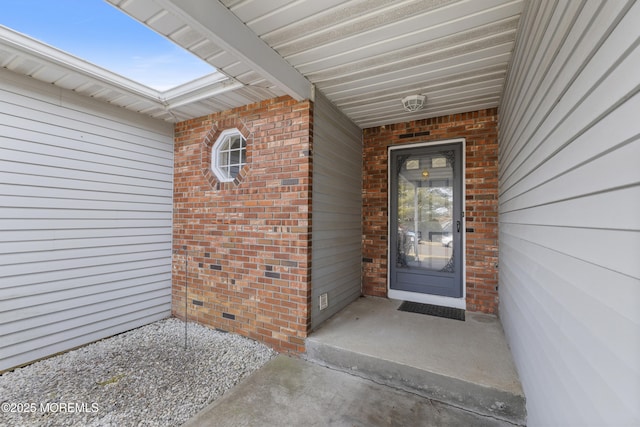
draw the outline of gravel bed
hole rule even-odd
[[[169,318],[0,375],[0,426],[179,426],[207,405],[271,359],[277,354],[265,345],[237,335],[218,331],[193,323],[187,323],[188,346],[184,348],[185,325],[181,320]]]

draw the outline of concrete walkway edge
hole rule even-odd
[[[420,395],[426,398],[434,400],[476,413],[498,418],[519,425],[524,425],[526,421],[525,401],[523,396],[449,377],[402,364],[357,353],[308,340],[307,345],[307,359],[315,363],[371,380],[378,383],[397,388]]]
[[[209,405],[186,423],[184,427],[202,427],[206,426],[227,427],[257,426],[264,427],[312,426],[363,427],[392,426],[423,426],[427,427],[444,426],[514,427],[510,422],[483,416],[431,400],[418,395],[386,386],[343,372],[334,370],[300,359],[279,355],[220,398]]]

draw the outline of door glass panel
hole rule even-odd
[[[401,269],[418,269],[450,273],[454,273],[454,242],[452,228],[456,226],[453,220],[454,151],[442,151],[416,155],[399,155],[396,160],[397,206],[397,249],[396,266]]]

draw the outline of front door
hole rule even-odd
[[[408,148],[391,148],[390,153],[390,230],[389,234],[390,254],[390,289],[396,290],[458,298],[463,296],[462,263],[462,229],[463,225],[462,196],[462,142],[434,145],[425,145]]]

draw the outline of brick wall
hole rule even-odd
[[[466,158],[465,173],[466,197],[464,210],[466,219],[466,298],[468,310],[496,313],[498,305],[498,273],[496,267],[498,260],[498,226],[497,109],[478,111],[372,128],[364,129],[363,224],[363,288],[366,295],[387,296],[387,215],[388,209],[387,186],[387,147],[393,145],[461,138],[466,138]],[[416,134],[412,138],[406,134]]]
[[[179,123],[175,126],[173,273],[173,314],[183,319],[185,314],[185,259],[183,247],[188,248],[187,311],[189,319],[264,342],[283,352],[302,352],[310,322],[311,212],[311,190],[312,108],[310,102],[297,102],[287,96]],[[247,138],[247,164],[234,182],[219,183],[210,170],[211,147],[222,130],[236,127]]]

